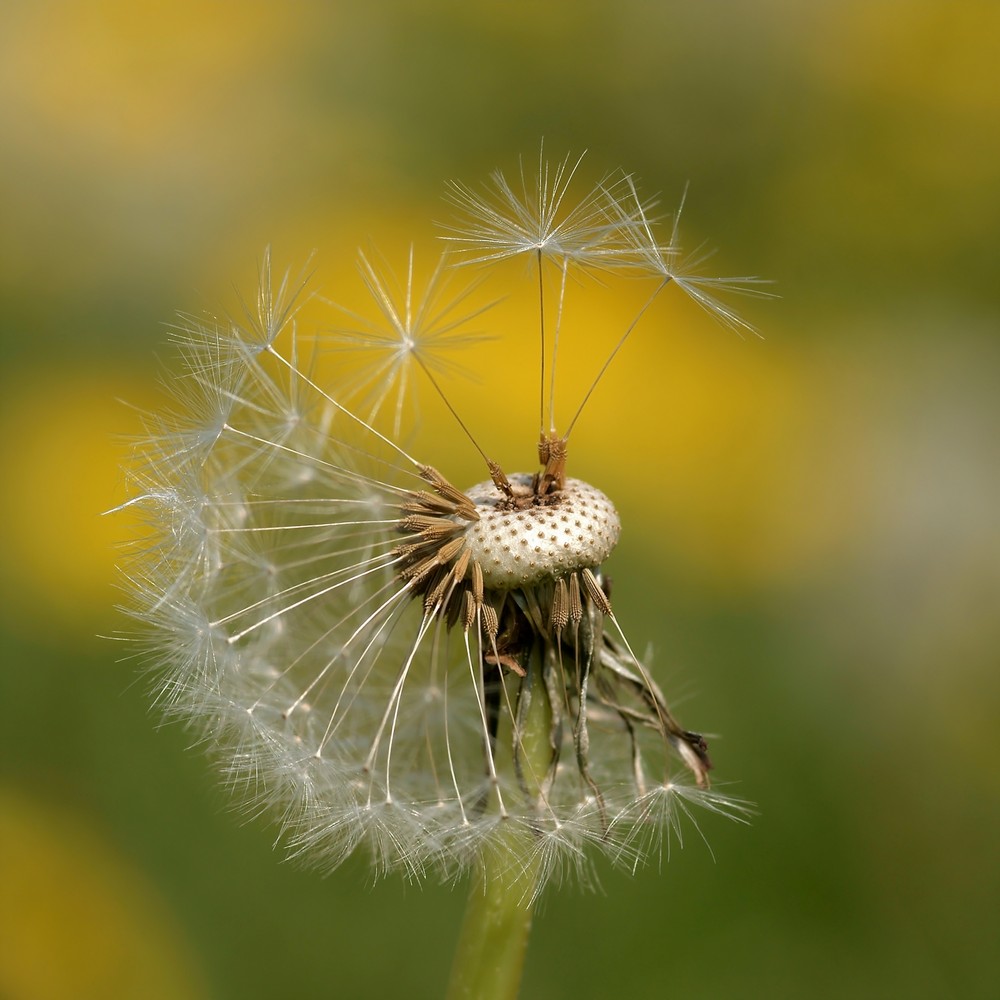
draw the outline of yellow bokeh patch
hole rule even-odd
[[[155,385],[122,371],[25,368],[0,404],[0,437],[5,443],[5,488],[0,495],[0,520],[7,534],[2,570],[5,596],[2,610],[10,629],[37,637],[86,639],[113,625],[115,544],[127,537],[133,516],[125,512],[110,518],[101,514],[126,498],[120,467],[127,450],[122,436],[138,429],[138,415],[118,400],[124,397],[140,405],[154,395]]]
[[[8,1000],[198,1000],[208,995],[203,979],[171,916],[153,888],[78,816],[0,787],[0,969],[0,996]]]

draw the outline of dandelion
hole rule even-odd
[[[256,303],[238,320],[184,317],[174,331],[181,358],[174,413],[150,418],[129,475],[147,530],[124,567],[131,613],[143,622],[164,711],[188,721],[211,747],[251,807],[275,813],[290,855],[328,869],[364,849],[378,872],[401,871],[413,878],[479,873],[485,900],[496,881],[524,912],[547,882],[571,871],[585,876],[596,852],[632,869],[698,805],[742,820],[748,805],[712,790],[706,738],[681,725],[620,623],[602,567],[620,538],[620,516],[604,491],[569,475],[569,435],[605,369],[664,288],[674,284],[731,327],[750,327],[711,292],[754,288],[754,278],[722,283],[693,277],[680,266],[676,232],[661,246],[652,213],[629,174],[611,174],[579,197],[572,193],[580,160],[548,164],[542,156],[535,172],[522,170],[515,185],[497,171],[483,189],[452,183],[448,197],[459,215],[445,230],[448,249],[424,286],[417,284],[412,250],[401,280],[374,254],[361,254],[359,267],[376,318],[347,313],[349,328],[311,334],[301,328],[305,289],[287,276],[275,284],[265,256]],[[471,326],[488,310],[471,296],[483,274],[523,255],[539,294],[539,436],[530,471],[506,471],[472,438],[441,384],[455,370],[448,353],[484,336]],[[623,317],[619,340],[563,431],[556,429],[555,390],[568,277],[595,271],[607,280],[648,277],[651,297],[637,315]],[[414,378],[438,392],[484,463],[484,481],[465,489],[447,477],[448,447],[429,457],[410,455],[404,436]],[[464,952],[501,949],[502,935],[481,936],[488,920],[463,939]]]

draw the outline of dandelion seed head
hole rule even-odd
[[[622,320],[619,341],[585,395],[581,410],[608,365],[666,285],[682,283],[629,176],[619,171],[577,197],[571,192],[581,161],[545,162],[515,183],[496,173],[485,191],[455,183],[449,195],[466,217],[448,236],[467,259],[487,266],[529,250],[535,256],[541,363],[537,471],[507,474],[484,450],[449,400],[440,380],[458,374],[446,352],[479,339],[466,324],[484,311],[468,301],[468,284],[444,293],[454,273],[446,253],[426,284],[415,281],[412,251],[403,278],[373,254],[361,256],[360,273],[375,312],[336,334],[303,329],[303,281],[274,275],[266,253],[256,297],[235,321],[184,316],[173,331],[180,358],[170,412],[149,416],[129,470],[132,494],[124,505],[141,512],[142,529],[122,565],[129,612],[140,622],[162,710],[189,722],[249,812],[276,815],[281,839],[291,857],[330,869],[359,849],[368,852],[375,872],[453,879],[489,864],[542,871],[533,891],[562,878],[590,881],[592,856],[602,853],[630,870],[678,831],[691,805],[743,819],[746,805],[709,789],[707,741],[679,725],[645,662],[634,654],[613,607],[603,567],[622,533],[619,513],[605,492],[567,474],[569,431],[559,434],[552,416],[568,265],[647,273],[655,284],[649,305]],[[439,439],[431,462],[406,450],[413,382],[428,382],[456,419],[455,437]],[[472,443],[484,458],[489,478],[463,491],[445,474],[454,449]],[[561,265],[550,283],[546,259]]]

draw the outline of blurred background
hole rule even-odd
[[[589,150],[583,169],[590,181],[621,165],[675,206],[687,182],[686,243],[718,246],[713,272],[772,277],[781,301],[745,303],[765,339],[738,339],[683,302],[636,332],[574,436],[573,470],[613,495],[627,528],[610,567],[618,613],[634,643],[655,649],[657,674],[687,725],[712,732],[718,779],[761,810],[749,829],[707,815],[668,858],[632,877],[602,868],[600,893],[566,886],[545,896],[530,949],[523,996],[984,997],[996,995],[1000,808],[1000,504],[1000,295],[996,274],[1000,205],[1000,7],[991,0],[708,3],[566,0],[537,3],[81,3],[7,0],[0,12],[0,445],[3,455],[0,633],[0,998],[214,998],[440,996],[464,905],[465,889],[372,881],[363,858],[324,879],[281,862],[269,823],[235,816],[205,757],[178,728],[161,728],[130,651],[105,638],[123,628],[112,569],[126,519],[98,515],[124,499],[122,438],[138,429],[134,406],[155,405],[168,324],[177,310],[232,309],[269,243],[277,263],[298,268],[315,248],[316,283],[332,297],[351,284],[357,245],[433,250],[444,180],[476,181],[537,154],[541,138],[554,156]],[[522,454],[532,441],[500,442],[501,459]],[[464,451],[445,471],[475,468]]]

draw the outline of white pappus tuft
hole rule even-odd
[[[677,255],[676,230],[664,247],[629,174],[615,173],[578,198],[571,195],[580,160],[548,165],[543,158],[513,186],[498,171],[483,190],[453,183],[448,197],[461,214],[447,227],[448,251],[422,291],[415,290],[412,252],[401,285],[371,253],[360,256],[361,276],[379,317],[334,334],[305,332],[298,311],[304,295],[285,278],[274,289],[266,257],[256,303],[240,322],[184,317],[175,331],[181,361],[172,413],[151,417],[129,472],[134,494],[124,506],[141,510],[147,529],[123,567],[129,612],[143,623],[163,708],[196,726],[252,807],[276,812],[291,855],[332,868],[359,847],[369,852],[376,870],[452,878],[487,861],[540,867],[538,886],[565,871],[584,872],[595,849],[632,868],[695,804],[743,820],[748,804],[709,790],[707,742],[679,724],[619,625],[602,568],[620,536],[619,515],[606,493],[566,474],[569,436],[594,384],[563,432],[556,431],[553,400],[568,271],[599,267],[604,279],[648,275],[654,297],[674,283],[734,328],[748,325],[703,290],[729,284],[685,277],[667,263]],[[478,339],[467,323],[485,309],[470,303],[468,287],[444,291],[470,273],[450,260],[490,270],[523,253],[539,296],[539,434],[534,471],[507,473],[480,449],[489,479],[464,490],[447,478],[448,449],[420,458],[404,450],[405,401],[413,378],[431,384],[467,432],[437,381],[453,370],[442,352]],[[618,342],[594,383],[649,308],[623,318]],[[340,361],[351,347],[363,360],[353,368]]]

